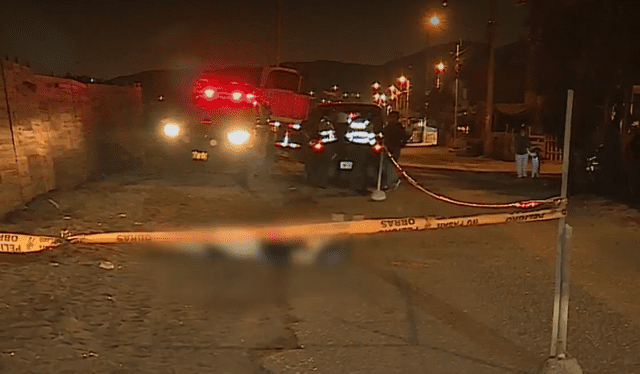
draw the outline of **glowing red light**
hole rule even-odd
[[[317,153],[318,153],[322,152],[324,148],[324,144],[322,142],[318,141],[312,147],[313,151]]]
[[[232,97],[233,101],[237,102],[241,101],[243,93],[239,91],[235,91],[232,93]]]
[[[373,150],[376,154],[380,154],[384,150],[384,146],[380,144],[375,144],[373,148]]]

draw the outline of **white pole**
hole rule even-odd
[[[386,194],[385,192],[381,190],[381,184],[382,174],[383,162],[386,149],[385,148],[380,155],[380,161],[379,168],[377,185],[377,189],[373,191],[371,197],[373,201],[382,201],[386,199]]]
[[[568,320],[569,303],[570,279],[569,275],[570,269],[570,255],[573,232],[573,228],[567,224],[565,226],[565,233],[563,243],[563,251],[561,275],[562,275],[559,327],[557,349],[556,356],[563,358],[566,356],[567,350]]]
[[[556,247],[556,278],[553,313],[552,338],[550,353],[551,357],[555,357],[559,354],[564,354],[564,351],[558,353],[558,345],[561,322],[560,320],[561,306],[561,302],[564,298],[568,304],[568,295],[562,298],[563,266],[569,266],[569,264],[564,264],[567,231],[565,226],[566,222],[564,217],[559,220],[558,235]],[[570,151],[570,141],[574,90],[568,90],[565,123],[565,130],[563,150],[563,162],[562,175],[561,198],[566,199],[568,190],[568,179]],[[566,330],[566,318],[562,324]],[[566,347],[566,341],[562,344]],[[566,308],[563,305],[562,309]],[[566,338],[566,331],[564,335]]]

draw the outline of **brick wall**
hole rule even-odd
[[[105,85],[87,85],[73,80],[34,74],[30,68],[3,60],[0,78],[0,216],[29,201],[38,195],[51,190],[76,186],[86,180],[101,165],[111,162],[97,151],[103,143],[116,143],[135,154],[136,140],[131,134],[135,134],[141,123],[140,87],[128,87]]]

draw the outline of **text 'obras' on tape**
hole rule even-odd
[[[557,219],[566,216],[566,207],[551,209],[520,213],[496,213],[457,217],[418,217],[367,219],[352,221],[280,226],[252,226],[203,229],[166,232],[117,232],[73,235],[66,238],[73,244],[100,244],[194,242],[201,242],[222,244],[250,238],[255,240],[289,242],[302,241],[322,237],[358,235],[370,235],[384,233],[459,228],[512,223],[525,223]],[[19,253],[35,252],[55,247],[60,244],[60,239],[55,237],[24,235],[22,234],[0,233],[0,252]]]

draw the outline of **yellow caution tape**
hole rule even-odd
[[[413,217],[368,219],[351,221],[281,226],[243,226],[163,232],[119,232],[70,235],[65,238],[73,244],[105,244],[193,242],[220,243],[232,243],[250,239],[274,243],[303,241],[316,238],[356,235],[368,235],[393,232],[434,230],[448,228],[457,228],[512,223],[534,222],[558,219],[566,216],[566,207],[528,212],[483,214],[457,217]],[[61,244],[61,239],[55,237],[5,233],[0,233],[0,252],[15,253],[36,252],[56,247]]]
[[[533,222],[557,219],[566,216],[566,209],[562,207],[557,209],[549,209],[530,212],[484,214],[477,215],[447,218],[427,217],[383,218],[340,222],[281,226],[276,227],[262,226],[247,226],[191,230],[167,232],[120,232],[74,235],[68,238],[72,243],[93,244],[151,243],[188,242],[228,243],[244,240],[249,238],[271,242],[291,242],[307,240],[311,238],[356,235],[367,235],[403,231],[419,231],[461,227],[468,227],[501,224],[515,222]]]
[[[61,243],[60,238],[47,236],[40,236],[9,233],[0,233],[0,253],[26,253],[37,252],[56,247]]]

